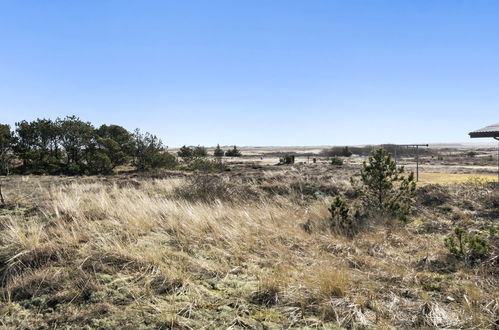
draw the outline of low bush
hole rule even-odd
[[[258,191],[251,187],[251,185],[244,184],[241,182],[233,182],[215,175],[194,175],[189,177],[186,184],[176,188],[175,195],[181,198],[191,201],[213,202],[217,200],[230,201],[247,201],[257,199],[259,195]]]
[[[349,207],[346,201],[342,197],[338,196],[333,200],[330,208],[328,209],[331,215],[330,220],[330,227],[333,232],[337,234],[343,235],[348,237],[352,237],[356,235],[361,229],[362,221],[362,217],[360,216],[360,212]]]
[[[344,164],[343,160],[341,158],[337,157],[332,157],[331,159],[331,163],[332,165],[336,165],[340,166]]]
[[[488,238],[485,233],[476,233],[472,234],[459,226],[454,228],[453,233],[446,237],[444,243],[450,253],[458,259],[462,259],[468,264],[473,265],[487,257],[492,249],[492,245],[490,243]],[[492,230],[490,234],[495,235]]]
[[[225,152],[225,156],[230,157],[241,157],[242,155],[242,154],[239,149],[235,146],[233,146],[233,149],[230,149]]]
[[[296,156],[287,154],[279,158],[279,164],[294,164],[295,160],[295,157]]]

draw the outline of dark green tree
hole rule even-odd
[[[238,150],[236,146],[233,146],[233,149],[229,150],[225,153],[226,156],[231,157],[241,157],[242,155],[242,153]]]
[[[42,119],[38,119],[31,122],[23,121],[16,123],[17,142],[15,146],[15,153],[23,163],[22,170],[29,171],[35,173],[57,173],[60,169],[60,159],[61,155],[59,151],[59,140],[60,134],[58,125],[50,120]]]
[[[127,164],[133,159],[135,147],[135,138],[124,128],[117,125],[102,125],[97,131],[96,148],[91,161],[93,171],[109,173],[117,166]]]
[[[221,149],[219,144],[217,144],[217,146],[214,151],[214,156],[217,157],[223,157],[225,154],[225,152]]]
[[[22,160],[22,165],[24,169],[31,167],[34,161],[39,158],[36,151],[37,139],[37,134],[35,128],[35,126],[31,123],[24,120],[16,123],[16,133],[18,141],[15,147],[15,152],[18,157]]]
[[[342,151],[342,152],[341,156],[348,157],[350,157],[352,154],[352,152],[350,151],[348,146],[345,146]]]
[[[97,131],[97,135],[101,138],[110,139],[118,143],[120,150],[126,154],[132,157],[134,151],[135,145],[135,140],[133,136],[129,131],[122,127],[118,125],[101,125]]]
[[[61,132],[60,138],[62,147],[64,148],[66,159],[65,163],[67,174],[84,174],[92,155],[94,155],[97,147],[96,138],[96,131],[91,123],[82,121],[76,116],[69,116],[62,120],[58,120]]]

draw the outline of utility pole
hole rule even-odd
[[[497,172],[498,176],[498,187],[499,185],[499,142],[498,144],[498,159],[497,163],[498,167],[498,174]],[[494,139],[499,141],[499,137],[494,137]]]
[[[430,145],[426,144],[405,144],[401,145],[397,145],[395,147],[395,151],[397,147],[398,146],[412,147],[416,149],[416,181],[419,181],[419,147],[427,147]]]

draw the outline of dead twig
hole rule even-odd
[[[2,186],[0,182],[0,206],[3,206],[1,207],[5,206],[5,202],[2,192]]]

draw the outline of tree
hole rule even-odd
[[[31,122],[23,121],[16,123],[17,142],[15,146],[15,153],[23,162],[23,169],[36,173],[57,173],[60,169],[60,164],[59,141],[60,133],[58,124],[50,120],[44,119],[38,119]]]
[[[352,152],[350,151],[348,146],[346,146],[342,149],[342,153],[341,156],[348,157],[350,157],[352,154]]]
[[[140,172],[141,171],[162,167],[171,168],[175,167],[176,163],[175,157],[166,151],[161,140],[155,136],[149,133],[142,134],[138,129],[134,131],[135,145],[135,151],[134,164]]]
[[[176,158],[167,152],[160,139],[148,133],[142,134],[137,130],[133,135],[120,125],[103,125],[96,129],[91,123],[82,121],[77,116],[68,116],[63,119],[58,118],[54,121],[47,119],[39,119],[29,122],[24,120],[16,124],[15,133],[11,132],[8,125],[0,125],[0,173],[7,172],[10,159],[15,156],[22,160],[22,166],[18,168],[19,171],[37,174],[54,174],[58,173],[75,174],[86,174],[109,173],[117,166],[132,162],[141,170],[162,167],[172,167],[176,165]],[[200,155],[207,152],[204,147],[200,147],[195,150]]]
[[[0,124],[0,174],[8,175],[10,171],[10,168],[13,155],[12,153],[15,141],[14,135],[11,131],[10,126],[5,124]]]
[[[134,154],[135,144],[135,138],[124,128],[117,125],[102,125],[97,131],[97,150],[94,156],[97,163],[94,163],[94,170],[98,170],[100,172],[110,172],[117,166],[126,164],[132,160]]]
[[[343,147],[333,147],[329,149],[325,149],[321,151],[321,154],[325,156],[332,157],[337,157],[341,156],[345,157],[349,157],[353,154],[352,153],[349,147],[347,146]]]
[[[70,174],[84,174],[85,168],[96,148],[96,133],[94,127],[88,122],[84,122],[75,116],[69,116],[62,120],[59,119],[61,134],[61,144],[64,149],[66,157],[66,171]]]
[[[178,152],[177,151],[178,156],[185,160],[188,160],[194,157],[194,150],[191,148],[184,145],[185,146],[182,146]]]
[[[352,177],[352,184],[360,196],[365,209],[370,214],[376,216],[387,216],[396,217],[405,220],[411,209],[411,202],[412,198],[415,194],[416,185],[413,172],[407,176],[403,175],[404,167],[397,167],[395,161],[393,161],[389,152],[383,148],[377,148],[369,157],[368,162],[364,162],[360,172],[361,180],[359,185]]]
[[[16,134],[18,139],[15,148],[15,152],[22,161],[24,170],[31,166],[34,160],[38,158],[36,154],[36,133],[35,128],[33,124],[24,120],[16,123]]]
[[[133,136],[129,131],[122,127],[118,125],[101,125],[97,131],[98,137],[103,138],[111,139],[117,143],[118,143],[120,150],[126,154],[132,157],[135,146],[135,140]]]
[[[223,157],[225,154],[225,152],[221,149],[219,144],[217,144],[217,146],[215,150],[214,151],[214,156],[217,157]]]
[[[234,146],[232,150],[228,150],[225,154],[226,156],[233,157],[241,157],[242,155],[240,151],[238,150],[236,146]]]

